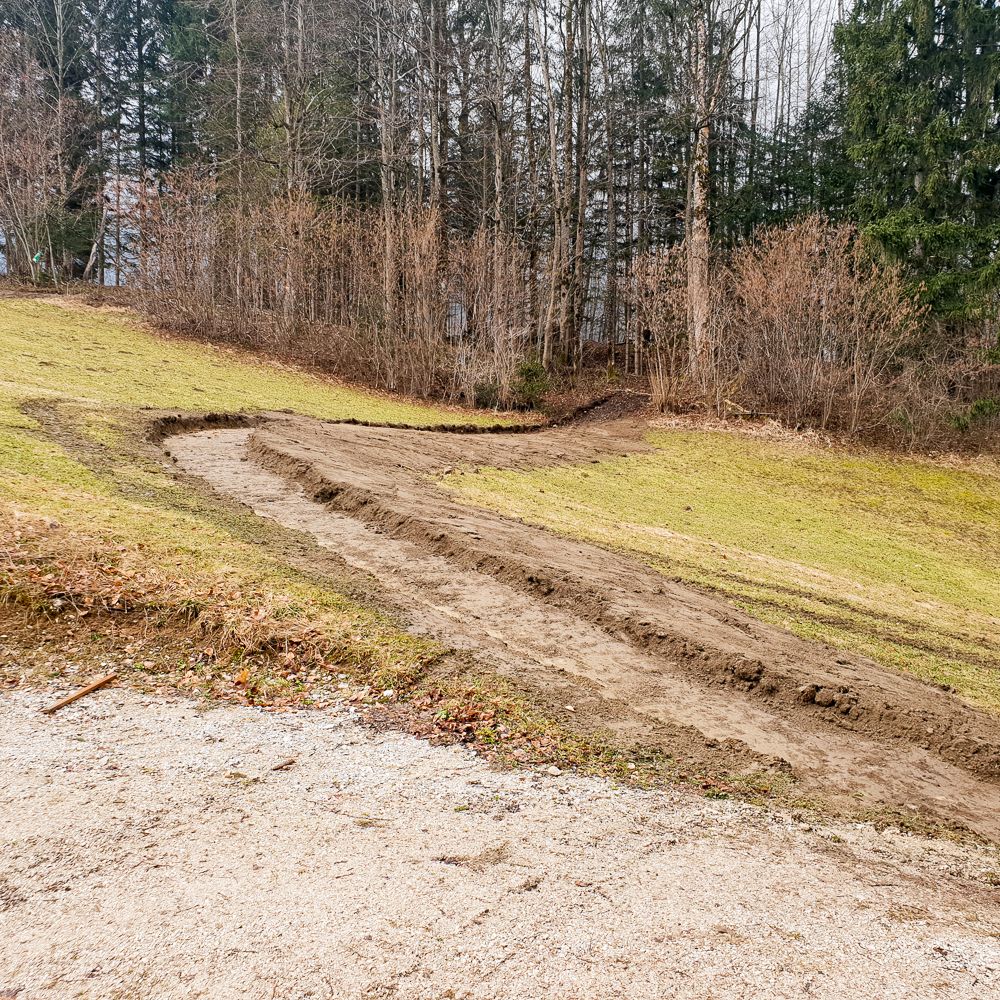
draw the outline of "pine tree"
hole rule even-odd
[[[959,319],[973,316],[994,296],[1000,280],[996,256],[1000,243],[1000,7],[997,0],[861,0],[849,22],[838,29],[836,43],[845,78],[847,148],[860,171],[854,208],[868,236],[893,258],[905,261],[925,287],[927,299],[941,316]]]

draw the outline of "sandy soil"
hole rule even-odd
[[[577,725],[606,725],[636,743],[655,744],[698,769],[747,773],[790,768],[800,794],[844,813],[886,810],[966,827],[986,837],[1000,840],[1000,722],[942,692],[858,657],[848,657],[747,618],[720,601],[666,580],[641,564],[593,546],[572,542],[498,515],[457,505],[435,484],[433,476],[448,468],[579,461],[643,448],[640,420],[593,421],[532,434],[454,434],[358,427],[281,416],[255,429],[214,430],[172,437],[167,446],[180,467],[286,526],[309,533],[352,565],[373,574],[410,617],[411,627],[473,652],[495,669],[528,682]]]
[[[1000,992],[1000,906],[988,873],[997,871],[996,851],[848,825],[816,828],[741,803],[706,801],[690,793],[623,790],[594,779],[494,771],[463,749],[435,747],[399,733],[375,735],[342,710],[280,714],[149,698],[128,690],[105,689],[49,718],[37,712],[56,692],[17,691],[0,698],[0,997],[264,1000],[271,998],[664,998],[984,998]]]

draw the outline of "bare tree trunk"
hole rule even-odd
[[[575,200],[576,204],[575,235],[572,288],[573,293],[570,328],[574,369],[578,364],[582,346],[584,316],[587,298],[586,247],[586,225],[588,214],[589,192],[589,143],[591,59],[590,0],[579,0],[579,45],[580,77],[578,89],[577,130],[575,151],[577,166]]]
[[[710,115],[709,111],[707,69],[708,54],[707,28],[703,15],[699,17],[693,41],[692,65],[693,69],[692,79],[695,87],[695,131],[689,191],[689,228],[687,242],[688,280],[688,296],[690,316],[689,347],[692,372],[697,375],[704,365],[708,347],[710,223],[709,216],[709,169]]]
[[[379,163],[382,194],[382,226],[383,320],[387,331],[394,334],[397,324],[396,307],[398,280],[398,255],[395,237],[395,126],[398,92],[398,64],[394,42],[391,37],[392,26],[378,24],[376,28],[376,68],[379,74],[378,82],[380,153]]]
[[[94,270],[101,256],[101,248],[103,244],[107,220],[108,210],[106,202],[102,205],[102,212],[100,222],[92,244],[91,250],[86,264],[82,274],[82,281],[90,281],[93,276]]]
[[[548,297],[542,329],[542,364],[547,368],[552,367],[555,335],[563,318],[565,296],[565,269],[568,253],[566,228],[568,220],[565,186],[560,168],[560,146],[558,134],[558,119],[559,109],[553,87],[549,52],[543,18],[539,14],[537,0],[533,0],[532,9],[534,30],[538,47],[546,101],[546,116],[548,137],[549,175],[551,190],[553,232],[548,271]]]

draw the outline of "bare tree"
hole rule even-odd
[[[4,253],[8,273],[38,282],[45,274],[58,284],[65,271],[65,263],[55,252],[52,226],[58,223],[67,201],[78,190],[82,168],[67,174],[65,141],[75,114],[72,103],[67,97],[58,97],[54,109],[51,93],[45,85],[45,72],[15,36],[10,35],[0,41],[0,227],[3,233]]]
[[[710,347],[709,336],[711,230],[711,146],[714,132],[731,96],[738,53],[746,44],[751,22],[752,0],[694,0],[686,12],[682,28],[688,54],[684,83],[692,126],[693,138],[688,184],[687,224],[688,298],[690,317],[690,365],[695,374],[704,367]]]

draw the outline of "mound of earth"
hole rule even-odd
[[[685,765],[715,772],[791,771],[801,796],[853,814],[889,809],[967,828],[989,839],[1000,839],[1000,721],[946,693],[868,660],[806,641],[751,619],[722,601],[666,579],[638,561],[489,512],[458,505],[434,481],[442,473],[485,466],[519,468],[592,460],[644,450],[642,415],[627,412],[610,420],[590,419],[555,428],[515,433],[464,434],[357,426],[277,414],[257,426],[195,431],[169,437],[165,445],[180,467],[288,527],[310,533],[352,565],[373,574],[406,612],[411,627],[472,653],[499,672],[514,677],[581,728],[610,727],[624,739],[664,749]]]

